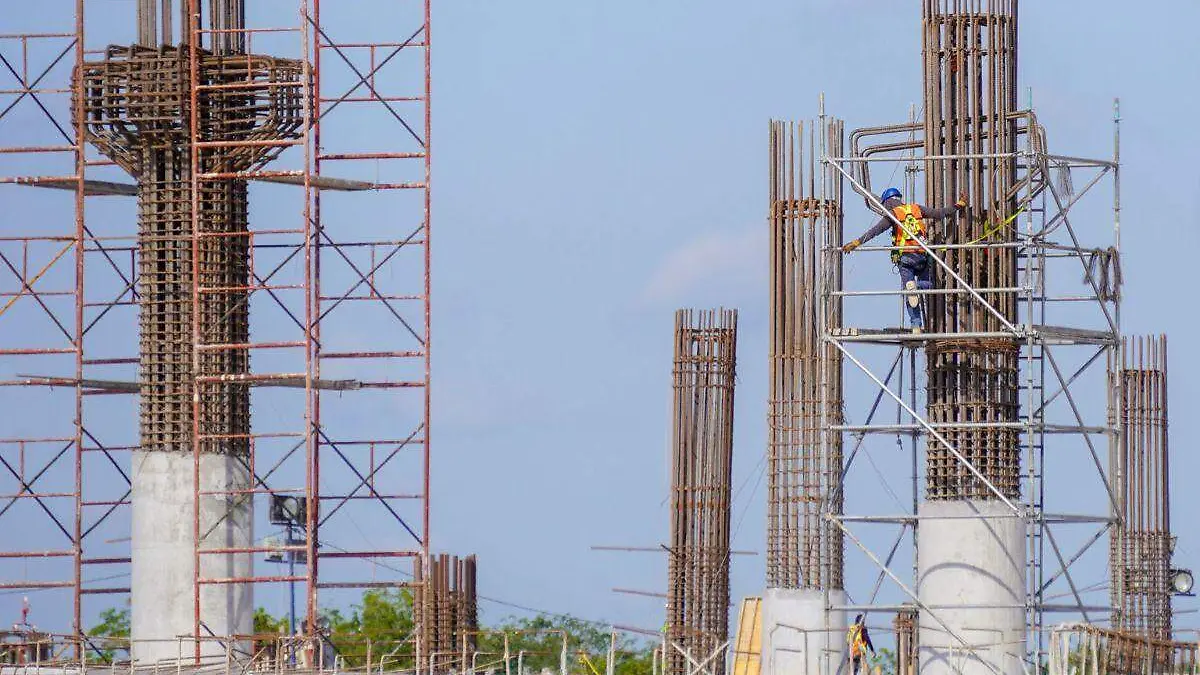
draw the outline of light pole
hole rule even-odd
[[[294,638],[296,633],[295,608],[296,601],[295,586],[295,570],[297,564],[306,565],[307,561],[306,556],[297,561],[299,551],[295,550],[295,546],[304,543],[296,538],[296,531],[305,532],[308,506],[306,498],[286,495],[270,494],[269,520],[271,524],[284,526],[286,534],[283,550],[268,552],[266,561],[280,564],[286,560],[288,567],[289,602],[288,621],[289,638]],[[289,664],[294,665],[295,655],[294,649],[289,651]]]

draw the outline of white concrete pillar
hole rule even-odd
[[[134,641],[132,659],[145,663],[176,660],[180,653],[178,637],[194,634],[194,460],[191,452],[138,452],[133,452],[132,493],[131,635]],[[253,545],[253,505],[249,496],[204,495],[200,502],[200,528],[202,548],[239,548]],[[253,632],[253,598],[250,584],[202,584],[199,617],[213,636],[248,635]],[[246,489],[250,486],[249,473],[242,462],[224,455],[207,454],[200,457],[201,491]],[[253,553],[201,555],[201,577],[207,578],[249,577],[252,573]],[[207,658],[225,658],[226,646],[218,640],[202,642],[202,655]],[[184,641],[183,659],[194,658],[194,642]],[[250,648],[248,643],[233,645],[235,655]]]
[[[838,675],[846,659],[846,613],[839,610],[826,610],[825,594],[820,590],[802,589],[768,589],[763,595],[761,653],[762,675]],[[828,598],[830,606],[844,606],[846,601],[845,591],[829,591]]]
[[[922,610],[919,617],[919,658],[921,675],[1021,675],[1026,635],[1024,604],[1026,596],[1025,523],[1001,502],[994,501],[936,501],[923,503],[919,508],[918,547],[918,598],[930,611]],[[936,619],[946,624],[952,635]]]

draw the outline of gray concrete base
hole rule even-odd
[[[928,611],[921,611],[919,619],[919,654],[921,675],[1021,675],[1027,625],[1023,608],[1025,600],[1025,524],[1002,503],[990,501],[925,502],[919,508],[918,549],[918,596],[923,604],[969,647],[953,637]]]
[[[840,670],[845,672],[846,649],[845,634],[848,626],[844,611],[826,611],[826,596],[818,590],[766,589],[763,597],[762,614],[761,654],[762,675],[836,675]],[[843,606],[847,603],[844,591],[829,591],[828,601],[831,606]]]
[[[194,461],[192,453],[133,452],[132,491],[132,540],[131,627],[134,661],[145,663],[176,660],[181,652],[178,637],[194,634]],[[249,496],[204,495],[200,504],[201,549],[248,547],[253,544],[253,506]],[[249,635],[253,632],[253,600],[251,586],[244,584],[201,584],[200,589],[200,614],[203,636]],[[241,462],[222,455],[205,455],[200,458],[200,490],[249,489],[249,473]],[[249,553],[201,555],[201,577],[207,579],[251,576],[254,556]],[[202,640],[202,655],[209,657],[225,656],[226,646],[221,640]],[[187,640],[182,650],[186,659],[194,656],[194,642]],[[249,645],[235,645],[234,649],[246,649]]]

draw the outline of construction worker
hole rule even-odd
[[[909,291],[929,289],[933,287],[932,278],[934,262],[929,255],[917,242],[925,242],[927,238],[926,220],[941,221],[967,208],[967,197],[964,193],[952,207],[937,209],[914,203],[904,203],[901,192],[892,186],[881,195],[881,201],[891,215],[886,215],[860,237],[844,245],[843,252],[849,253],[890,228],[893,232],[893,247],[892,259],[901,274],[902,288]],[[914,333],[920,333],[924,325],[919,294],[908,294],[905,299],[911,327]]]
[[[850,657],[852,668],[852,675],[858,675],[867,649],[874,655],[875,651],[872,643],[862,614],[858,614],[848,631],[847,640],[850,650]]]

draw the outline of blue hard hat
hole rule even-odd
[[[883,202],[885,202],[892,198],[902,198],[902,194],[896,187],[891,187],[886,190],[882,193],[881,200]]]

